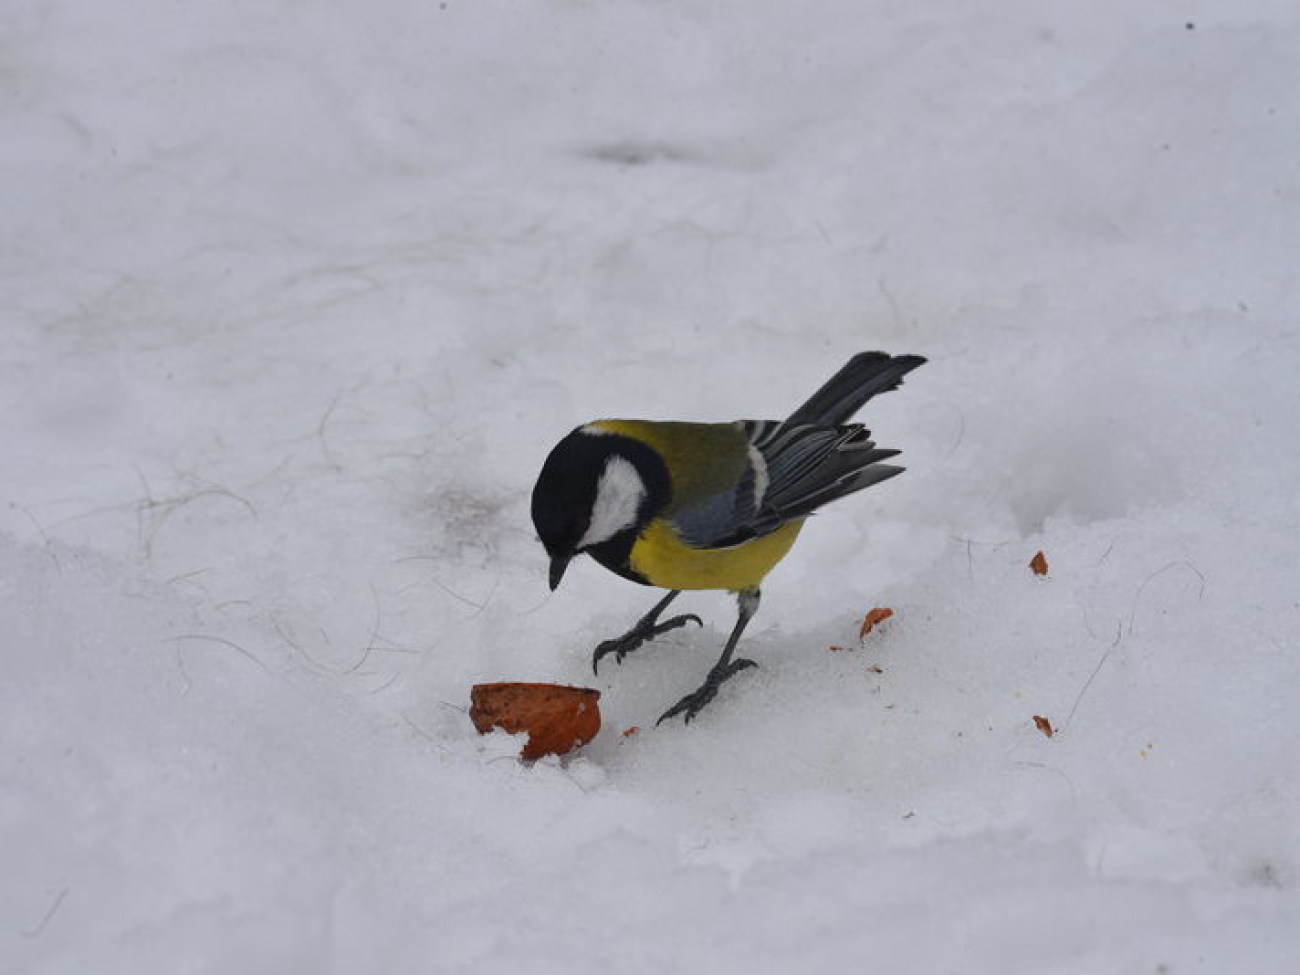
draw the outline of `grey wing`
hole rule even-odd
[[[879,449],[870,438],[870,432],[860,425],[831,426],[781,423],[774,421],[747,421],[744,426],[751,448],[751,461],[746,477],[734,488],[675,512],[672,521],[685,542],[699,548],[726,548],[771,533],[788,522],[808,515],[824,504],[902,473],[903,468],[879,462],[899,454],[899,450]]]
[[[678,509],[671,518],[678,535],[688,544],[697,548],[725,548],[739,544],[764,533],[753,528],[761,512],[762,484],[759,477],[760,467],[751,462],[745,475],[734,488]]]
[[[774,423],[747,424],[752,443],[766,463],[768,485],[761,505],[779,518],[778,524],[807,515],[824,504],[902,473],[903,467],[879,463],[900,454],[899,450],[878,448],[870,438],[870,431],[859,424],[830,426]]]

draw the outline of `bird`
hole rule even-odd
[[[924,357],[873,351],[858,353],[783,421],[740,420],[728,423],[601,419],[578,426],[553,447],[542,466],[531,496],[531,519],[549,560],[549,587],[556,590],[573,558],[583,553],[624,579],[669,591],[625,634],[598,644],[592,655],[593,672],[611,654],[617,663],[660,634],[703,620],[694,613],[659,619],[683,590],[725,590],[737,595],[738,616],[721,654],[701,685],[665,711],[657,723],[679,716],[688,724],[716,697],[721,685],[756,662],[734,654],[742,634],[759,607],[763,579],[791,548],[808,517],[827,504],[903,473],[904,467],[883,463],[901,452],[877,447],[864,425],[847,421],[874,396],[900,387],[904,376],[927,361]]]

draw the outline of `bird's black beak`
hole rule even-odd
[[[553,592],[559,585],[572,558],[570,554],[555,555],[551,558],[549,574],[549,586]]]

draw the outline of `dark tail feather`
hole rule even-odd
[[[869,400],[876,395],[898,388],[906,374],[926,362],[924,357],[913,355],[892,356],[882,352],[864,352],[855,356],[787,419],[786,424],[838,425],[846,422]]]

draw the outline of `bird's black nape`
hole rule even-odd
[[[576,554],[578,544],[589,526],[595,499],[598,475],[608,455],[608,449],[589,436],[584,436],[580,427],[560,441],[547,457],[533,490],[531,502],[532,520],[541,541],[552,561],[552,589],[558,582],[556,567],[558,561],[560,576],[566,563]]]
[[[557,587],[570,561],[581,551],[588,551],[609,568],[625,577],[644,583],[624,564],[635,535],[666,501],[670,492],[668,475],[661,459],[647,446],[631,438],[615,434],[593,432],[584,426],[577,428],[558,443],[547,458],[533,490],[531,510],[535,528],[551,560],[549,581],[552,589]],[[614,457],[632,464],[646,491],[633,523],[615,535],[584,543],[591,526],[602,476]]]

